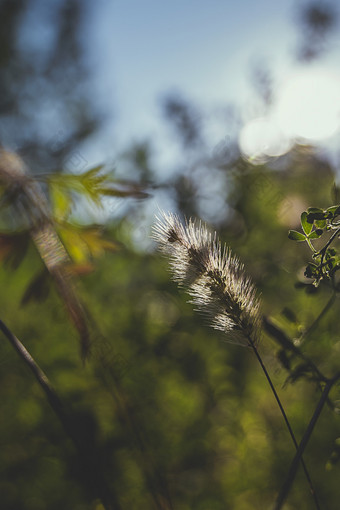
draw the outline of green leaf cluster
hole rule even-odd
[[[104,207],[103,200],[105,196],[118,199],[132,197],[141,199],[149,196],[140,185],[134,182],[114,179],[112,172],[104,171],[103,165],[98,165],[80,174],[52,173],[35,176],[28,175],[20,182],[2,180],[0,191],[0,218],[2,226],[0,233],[0,260],[15,269],[22,261],[32,241],[32,231],[38,231],[43,217],[48,220],[51,234],[56,236],[61,247],[65,252],[69,260],[68,271],[75,275],[81,275],[93,270],[93,261],[102,255],[106,251],[114,251],[118,249],[119,244],[104,236],[104,229],[99,225],[80,225],[72,219],[72,214],[81,197],[89,201],[95,206]],[[46,295],[48,272],[44,269],[40,269],[32,278],[23,296],[23,303],[28,302],[30,298],[40,300]],[[50,241],[46,240],[47,247]]]
[[[325,279],[334,283],[334,277],[340,266],[340,256],[336,248],[330,246],[338,238],[340,230],[340,204],[324,209],[313,207],[309,208],[301,214],[301,225],[303,233],[295,230],[290,230],[288,234],[288,238],[294,241],[307,243],[312,252],[313,261],[309,262],[305,270],[305,277],[313,280],[313,284],[316,288],[321,280]],[[320,248],[316,249],[312,241],[322,238],[325,244]]]

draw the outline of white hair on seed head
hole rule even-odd
[[[190,302],[194,304],[197,311],[205,315],[212,327],[225,333],[229,342],[236,343],[240,345],[249,345],[249,336],[254,343],[259,339],[260,301],[256,294],[256,290],[250,278],[246,276],[243,264],[231,252],[226,246],[222,246],[215,233],[209,232],[204,224],[191,219],[183,224],[178,216],[172,213],[161,212],[153,228],[152,238],[158,242],[160,250],[169,257],[173,277],[188,293],[192,298]]]

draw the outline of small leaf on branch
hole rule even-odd
[[[307,221],[312,224],[316,220],[325,220],[327,217],[327,213],[320,208],[317,208],[311,207],[307,209]]]
[[[324,229],[326,227],[327,221],[325,220],[315,220],[314,223],[317,228]]]
[[[300,242],[302,241],[306,241],[306,236],[303,234],[299,232],[294,230],[290,230],[288,234],[288,238],[292,240]]]
[[[338,215],[340,214],[340,206],[338,205],[334,205],[336,206],[332,206],[326,209],[326,213],[328,214],[328,218],[334,218]]]
[[[315,278],[316,276],[316,272],[318,268],[318,266],[317,265],[310,262],[309,262],[307,266],[306,267],[304,274],[306,278]]]
[[[309,234],[308,237],[310,239],[316,239],[320,238],[323,232],[323,230],[322,229],[318,229],[314,231]]]
[[[305,211],[301,214],[301,224],[302,228],[306,235],[308,235],[311,231],[313,227],[313,223],[309,223],[307,220],[308,213]]]

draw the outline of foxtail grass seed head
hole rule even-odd
[[[225,333],[229,342],[236,343],[240,345],[250,345],[249,338],[256,343],[259,337],[260,309],[260,301],[256,294],[256,290],[249,277],[245,273],[244,266],[231,252],[226,246],[222,246],[215,233],[209,232],[204,224],[191,219],[183,224],[176,214],[161,212],[153,228],[152,238],[157,242],[161,251],[169,257],[173,277],[187,292],[191,297],[191,303],[195,305],[195,309],[207,317],[210,326]]]

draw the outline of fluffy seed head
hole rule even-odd
[[[259,313],[260,302],[256,294],[256,290],[250,279],[246,276],[243,265],[230,251],[226,246],[222,246],[216,235],[209,232],[204,224],[190,219],[183,224],[176,214],[162,212],[153,228],[152,238],[158,242],[160,250],[169,257],[173,277],[188,293],[192,298],[190,302],[194,304],[196,309],[207,317],[209,323],[212,327],[225,333],[228,341],[242,345],[249,345],[249,336],[253,342],[257,342],[259,334],[260,311]]]

